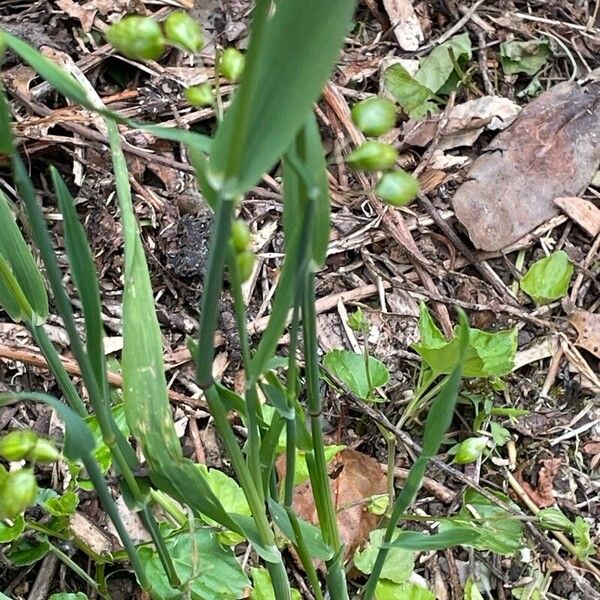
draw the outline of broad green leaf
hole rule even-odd
[[[191,593],[191,597],[206,600],[232,600],[242,597],[244,591],[250,584],[234,554],[219,544],[216,534],[208,528],[198,528],[193,536],[187,532],[180,532],[167,539],[166,543],[179,578]],[[140,553],[148,578],[152,583],[151,597],[157,600],[178,600],[184,597],[181,590],[174,589],[169,584],[158,556],[152,549],[145,547]]]
[[[231,195],[242,194],[253,186],[264,172],[269,170],[290,145],[301,126],[305,123],[336,61],[343,37],[349,25],[354,5],[353,0],[330,0],[324,3],[319,0],[292,0],[274,5],[266,0],[262,0],[256,5],[251,37],[246,58],[246,66],[239,89],[218,130],[213,145],[210,162],[211,177]]]
[[[56,517],[70,516],[75,513],[75,511],[79,503],[79,498],[73,490],[68,490],[61,496],[57,495],[49,498],[44,501],[43,506],[50,514]]]
[[[81,592],[73,593],[62,592],[60,593],[52,594],[49,598],[49,600],[88,600],[88,596]]]
[[[407,550],[422,551],[439,550],[461,545],[472,545],[479,537],[479,533],[471,528],[464,528],[456,527],[449,531],[434,534],[430,534],[419,532],[412,532],[404,531],[400,532],[395,540],[389,546],[394,547],[403,548]]]
[[[84,230],[77,215],[74,201],[65,183],[56,169],[51,166],[51,174],[55,191],[63,217],[64,237],[65,247],[71,269],[71,274],[82,304],[85,326],[86,349],[99,386],[106,393],[107,380],[106,375],[106,361],[104,353],[103,340],[104,334],[101,316],[101,307],[99,283],[91,250]]]
[[[385,579],[397,583],[402,583],[408,580],[414,569],[414,552],[400,548],[391,547],[387,555],[381,574],[381,579]],[[369,541],[363,550],[357,550],[354,555],[354,564],[362,573],[371,574],[379,550],[382,545],[385,531],[382,529],[376,529],[371,532],[369,536]],[[397,539],[401,532],[397,532],[393,538],[393,542]]]
[[[447,41],[433,49],[430,54],[423,59],[420,63],[419,69],[415,75],[415,80],[420,83],[428,89],[435,93],[440,92],[455,71],[455,62],[459,64],[463,64],[472,57],[472,47],[468,33],[465,33],[454,36]]]
[[[484,600],[475,581],[472,577],[469,577],[465,583],[464,592],[464,600]]]
[[[513,41],[503,42],[500,46],[500,53],[502,68],[506,74],[524,73],[531,76],[536,74],[546,63],[551,54],[550,44],[545,40],[532,40],[528,41]]]
[[[434,95],[432,91],[417,81],[407,70],[402,64],[398,63],[391,66],[385,70],[383,77],[385,88],[392,94],[399,104],[411,118],[418,118],[424,116],[429,112],[434,113],[439,110],[437,105],[432,100]]]
[[[260,567],[251,567],[251,575],[253,583],[253,588],[250,594],[250,600],[276,600],[275,592],[272,583],[270,575],[267,569]],[[302,600],[301,594],[295,588],[291,588],[291,600]]]
[[[462,506],[457,516],[440,524],[439,531],[449,535],[457,528],[461,529],[470,528],[479,533],[479,538],[468,544],[479,550],[488,550],[498,554],[509,556],[520,550],[523,546],[523,528],[521,522],[502,508],[493,503],[483,496],[473,490],[469,489],[465,493]],[[501,493],[495,493],[496,496],[507,504],[511,504],[509,499]]]
[[[377,584],[375,595],[375,600],[435,600],[434,594],[426,588],[409,581],[399,584],[388,580],[382,579]]]
[[[373,400],[372,393],[376,388],[386,385],[389,380],[389,372],[386,366],[380,361],[372,356],[368,356],[368,376],[364,355],[344,350],[332,350],[326,354],[323,363],[325,369],[333,374],[335,378],[344,383],[355,395],[364,400]]]
[[[418,118],[430,113],[435,113],[440,109],[434,100],[439,102],[439,95],[448,95],[456,86],[459,80],[456,71],[456,64],[462,66],[472,57],[471,44],[468,34],[464,33],[453,37],[436,48],[420,62],[419,68],[415,75],[411,75],[403,65],[399,63],[391,66],[384,72],[384,86],[394,97],[411,118]]]
[[[297,486],[309,479],[309,470],[306,458],[306,452],[301,450],[297,450],[296,457],[296,468],[294,478],[294,486]],[[327,464],[330,463],[337,454],[347,446],[343,445],[329,445],[324,448],[325,459]]]
[[[40,541],[32,538],[22,537],[12,546],[10,552],[7,553],[7,557],[14,566],[19,567],[28,566],[34,564],[47,555],[50,550],[50,545],[46,540]]]
[[[302,537],[305,543],[309,554],[313,558],[326,561],[331,559],[334,554],[332,550],[323,540],[320,529],[307,522],[302,519],[298,518],[298,522]],[[272,499],[269,499],[268,503],[274,522],[282,532],[294,545],[298,545],[297,539],[292,526],[289,516],[284,507],[279,504]]]
[[[535,262],[528,270],[521,280],[520,285],[521,289],[531,297],[537,305],[542,305],[561,298],[567,294],[572,274],[573,274],[573,267],[566,252],[559,251]]]
[[[499,446],[504,446],[512,437],[510,432],[506,428],[499,424],[494,421],[490,421],[490,430],[495,444]]]
[[[4,522],[0,522],[0,543],[8,543],[20,537],[24,530],[25,526],[23,515],[19,515],[14,521],[12,525],[8,525],[8,524]]]
[[[469,328],[468,343],[462,367],[464,377],[499,377],[512,371],[517,347],[517,332],[516,328],[509,330],[490,333],[473,328]],[[458,362],[458,340],[456,336],[451,341],[446,341],[432,319],[424,303],[421,303],[419,326],[421,338],[413,347],[436,375],[449,374]]]
[[[582,561],[587,559],[596,553],[596,549],[590,537],[590,527],[589,523],[579,516],[576,516],[572,532],[575,543],[576,555],[578,559]]]
[[[197,465],[202,477],[204,477],[213,493],[218,497],[225,511],[231,513],[251,516],[251,512],[242,488],[238,485],[236,481],[217,469],[209,469],[204,465]],[[236,544],[244,540],[243,536],[228,530],[228,532],[218,534],[220,541],[226,544]],[[216,521],[207,517],[205,519],[208,524],[217,525]]]
[[[34,312],[34,316],[25,315],[37,324],[44,321],[48,315],[48,302],[47,295],[43,280],[34,258],[25,241],[10,209],[6,197],[0,191],[0,230],[2,234],[0,238],[0,255],[4,258],[30,306]],[[0,301],[6,297],[3,291],[0,295]],[[0,289],[4,286],[0,277]]]

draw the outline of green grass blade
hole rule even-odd
[[[73,199],[65,183],[56,169],[52,166],[51,174],[55,191],[63,218],[65,247],[71,269],[72,277],[82,304],[85,325],[87,353],[99,386],[106,397],[108,393],[106,374],[107,370],[103,344],[104,333],[101,316],[100,290],[95,266],[90,247],[83,228],[78,218]]]
[[[414,500],[421,485],[429,461],[438,451],[444,436],[452,420],[458,396],[462,372],[462,368],[469,339],[469,325],[465,312],[458,308],[459,320],[459,328],[457,335],[459,340],[457,365],[433,402],[428,414],[425,428],[422,452],[411,468],[403,489],[396,499],[390,519],[388,523],[384,537],[384,542],[378,553],[373,569],[364,590],[364,600],[372,599],[399,520]]]
[[[246,68],[234,100],[219,128],[214,141],[210,164],[214,180],[220,182],[228,193],[235,195],[243,193],[252,187],[286,150],[307,118],[333,67],[344,35],[348,28],[354,5],[353,0],[289,0],[274,4],[263,0],[257,3],[255,20],[247,55]]]
[[[93,455],[96,444],[94,439],[82,418],[55,398],[45,394],[31,392],[33,393],[6,393],[0,394],[0,405],[2,405],[20,400],[32,400],[50,405],[64,422],[68,436],[65,441],[64,452],[66,457],[72,460],[81,460],[85,466],[89,477],[92,481],[104,509],[113,522],[133,567],[140,584],[145,590],[150,590],[151,586],[147,580],[145,571],[134,544],[129,535],[122,521],[110,491],[101,473],[100,468]]]
[[[474,544],[481,536],[477,531],[471,528],[463,527],[456,527],[451,530],[435,534],[431,534],[420,532],[403,532],[389,544],[389,548],[398,547],[415,551],[423,551],[440,550],[460,545]]]
[[[11,272],[23,295],[35,315],[31,320],[37,323],[44,321],[48,315],[48,298],[43,280],[34,258],[23,237],[6,200],[4,194],[0,192],[0,242],[0,253],[10,267]]]
[[[307,169],[314,183],[316,195],[313,200],[314,206],[314,217],[312,247],[312,257],[317,266],[324,265],[329,242],[330,228],[330,203],[325,156],[315,115],[311,114],[303,130],[302,138],[304,157]]]
[[[284,208],[283,219],[285,242],[285,260],[274,298],[268,324],[262,336],[251,363],[249,377],[250,382],[255,382],[267,367],[285,327],[291,307],[299,301],[298,281],[303,281],[309,262],[314,231],[314,204],[308,200],[309,191],[304,181],[299,175],[288,155],[283,159],[283,194]],[[292,150],[299,161],[303,161],[303,131],[297,137]]]

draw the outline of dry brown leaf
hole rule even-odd
[[[555,500],[553,486],[554,480],[558,473],[561,463],[561,458],[544,459],[538,474],[538,482],[536,488],[532,487],[529,483],[523,480],[522,473],[518,473],[517,479],[527,494],[535,503],[538,507],[542,508],[552,506]]]
[[[442,130],[437,150],[447,150],[455,147],[472,145],[486,128],[493,131],[506,129],[516,118],[520,110],[519,106],[507,98],[495,96],[486,96],[454,106],[444,119],[448,119]],[[404,125],[404,145],[426,146],[433,140],[437,132],[438,125],[442,117],[438,114],[419,121],[411,120]]]
[[[88,6],[94,3],[89,3],[84,5],[74,2],[74,0],[57,0],[56,4],[71,17],[78,19],[81,23],[83,30],[88,33],[92,30],[92,28],[97,10],[94,6]]]
[[[377,460],[356,450],[344,449],[334,459],[329,466],[330,483],[338,518],[338,525],[346,559],[352,556],[357,548],[361,547],[368,539],[369,533],[377,527],[380,517],[368,511],[365,501],[372,496],[386,493],[386,476]],[[314,524],[318,524],[318,518],[309,482],[297,486],[294,495],[294,507],[299,517]]]
[[[592,237],[596,237],[600,232],[600,210],[591,202],[578,197],[561,197],[554,200],[555,204]]]
[[[597,467],[600,462],[600,440],[594,439],[584,444],[582,447],[582,452],[591,456],[590,461],[590,468],[593,469]]]
[[[598,141],[598,129],[600,125],[600,81],[593,81],[582,87],[573,81],[560,83],[541,95],[524,108],[510,127],[499,134],[487,148],[485,153],[474,162],[468,174],[468,180],[459,187],[453,199],[453,205],[457,218],[466,228],[475,246],[484,250],[497,251],[515,242],[539,225],[556,215],[558,210],[554,202],[556,197],[577,196],[589,184],[600,163],[600,145]]]
[[[418,18],[413,7],[412,0],[383,0],[384,6],[389,18],[391,25],[394,29],[394,33],[400,47],[404,50],[409,51],[416,51],[424,40],[423,32]]]
[[[578,337],[574,344],[588,351],[600,359],[600,314],[594,313],[581,309],[575,309],[573,313],[569,316],[569,320],[578,332]]]

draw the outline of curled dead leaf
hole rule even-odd
[[[538,507],[542,508],[554,505],[554,480],[558,474],[561,463],[562,462],[560,458],[547,459],[542,461],[542,465],[538,473],[538,482],[535,488],[523,479],[521,470],[517,475],[517,479],[528,495]]]
[[[452,201],[457,218],[465,227],[476,248],[492,251],[500,250],[517,241],[536,227],[556,215],[558,210],[554,198],[579,195],[592,179],[600,162],[600,145],[598,141],[598,128],[600,124],[600,81],[594,80],[583,86],[575,82],[563,82],[546,91],[524,108],[511,126],[497,136],[470,168],[465,182],[458,189]]]
[[[515,119],[521,109],[517,104],[507,98],[495,96],[486,96],[454,106],[446,116],[434,115],[422,120],[410,120],[404,126],[404,143],[408,145],[425,146],[433,140],[442,119],[445,121],[437,148],[442,151],[461,146],[469,146],[473,144],[485,129],[495,131],[507,128]]]
[[[367,510],[367,502],[370,497],[386,493],[386,476],[377,460],[353,449],[343,449],[329,465],[330,484],[336,509],[341,540],[344,545],[344,559],[352,557],[356,549],[360,548],[368,539],[370,532],[377,527],[380,517]],[[310,485],[306,482],[298,486],[294,493],[294,507],[299,517],[318,526],[318,517]]]

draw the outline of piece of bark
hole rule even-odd
[[[418,18],[412,4],[412,0],[383,0],[383,4],[388,16],[396,38],[401,49],[408,51],[413,51],[417,50],[424,40],[424,35]]]
[[[452,201],[457,218],[465,226],[474,245],[482,250],[495,251],[505,248],[557,214],[558,209],[554,202],[557,197],[578,196],[589,184],[600,164],[600,81],[593,80],[584,86],[571,82],[560,83],[541,95],[523,109],[511,126],[499,134],[473,164],[468,174],[468,180],[459,187]]]
[[[566,214],[590,235],[595,238],[600,232],[600,210],[591,202],[578,197],[559,197],[554,200],[555,204]]]

